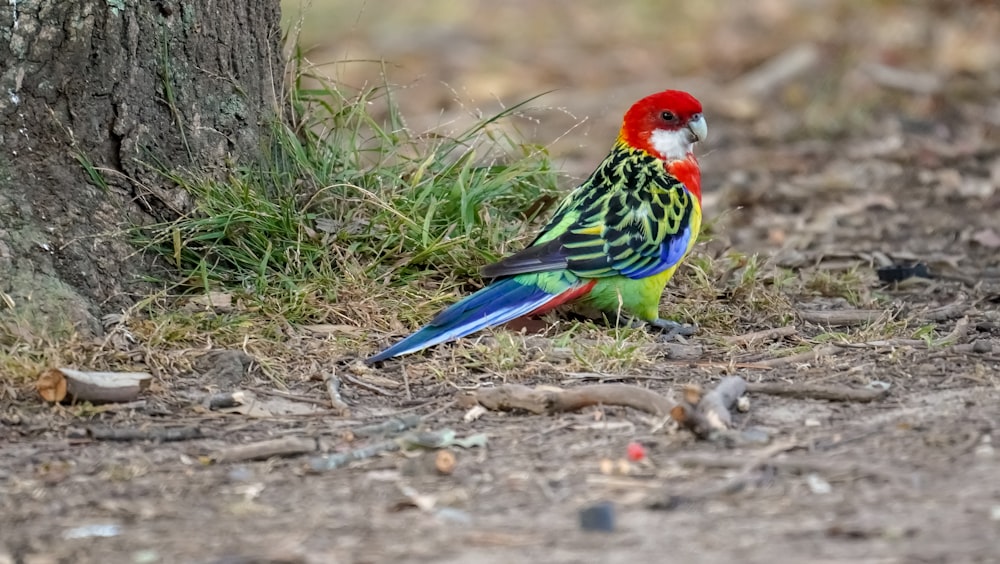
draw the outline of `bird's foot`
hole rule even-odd
[[[697,334],[698,328],[696,324],[684,324],[670,320],[661,318],[656,318],[647,324],[658,329],[663,333],[662,339],[667,341],[672,340],[676,337],[689,337]]]

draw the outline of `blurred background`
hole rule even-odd
[[[879,171],[851,175],[858,158],[869,156],[904,164],[889,176],[906,185],[906,163],[917,163],[931,175],[923,180],[966,192],[980,190],[981,204],[999,208],[1000,159],[980,159],[937,178],[950,159],[992,150],[1000,138],[1000,3],[995,0],[750,0],[746,1],[466,0],[286,0],[283,9],[286,26],[298,33],[309,61],[350,91],[388,82],[411,130],[445,133],[463,128],[478,118],[547,91],[508,125],[526,140],[547,146],[559,168],[575,179],[587,175],[610,147],[624,111],[634,100],[657,90],[676,88],[689,90],[703,101],[711,135],[701,149],[707,208],[731,209],[768,203],[785,178],[800,191],[770,204],[794,215],[797,198],[830,198],[831,203],[845,203],[844,184],[886,182]],[[743,216],[748,231],[732,230],[733,242],[783,244],[766,217]],[[822,177],[798,183],[794,177],[809,172]],[[837,197],[815,191],[830,184]],[[831,172],[830,161],[848,158]]]

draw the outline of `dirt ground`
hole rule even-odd
[[[702,8],[636,2],[611,11],[600,2],[420,3],[316,3],[316,14],[335,16],[319,59],[385,57],[399,63],[389,71],[412,128],[459,123],[473,111],[556,88],[516,125],[530,139],[548,144],[561,167],[578,178],[607,150],[621,113],[632,99],[666,86],[692,89],[704,102],[711,136],[702,148],[706,216],[715,221],[699,254],[758,253],[767,261],[750,283],[737,282],[741,265],[713,277],[714,294],[687,312],[703,329],[684,344],[699,354],[681,359],[655,355],[616,371],[532,352],[501,373],[480,368],[475,357],[490,347],[444,349],[368,371],[349,364],[324,331],[290,326],[285,337],[312,365],[290,361],[284,388],[238,353],[175,350],[176,364],[145,363],[143,343],[121,339],[116,354],[156,376],[141,404],[107,411],[48,408],[27,392],[0,412],[0,562],[151,562],[999,562],[1000,550],[1000,453],[995,452],[1000,408],[1000,9],[993,2],[794,2],[704,3]],[[454,400],[463,392],[510,382],[578,387],[602,381],[634,384],[675,398],[686,383],[711,388],[725,374],[802,391],[800,397],[749,393],[749,410],[735,413],[735,431],[703,441],[650,415],[623,407],[594,407],[556,415],[488,411],[472,421]],[[486,437],[485,446],[448,446],[456,467],[442,474],[439,450],[391,451],[323,471],[321,456],[383,443],[362,427],[405,416],[420,416],[419,429]],[[934,277],[880,285],[875,268],[886,262],[927,264]],[[580,509],[605,501],[613,502],[614,532],[582,530]],[[207,393],[234,388],[254,394],[254,405],[219,411],[201,404]],[[299,453],[250,461],[230,448],[274,439]],[[338,373],[350,416],[335,412],[321,374]],[[885,393],[872,401],[809,395],[815,386]],[[697,284],[694,269],[682,271],[664,299],[665,308]],[[377,79],[377,69],[340,69],[349,85]],[[739,303],[732,318],[714,321],[698,317]],[[795,329],[750,340],[738,336],[786,325]],[[643,461],[624,460],[632,441],[646,447]],[[109,430],[131,431],[148,440],[110,440]],[[780,286],[780,271],[807,282]],[[305,38],[319,42],[319,31],[306,25]],[[753,292],[782,302],[765,305]]]

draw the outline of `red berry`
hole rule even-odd
[[[630,442],[627,447],[627,457],[629,461],[636,462],[643,460],[646,456],[646,450],[644,446],[637,442]]]

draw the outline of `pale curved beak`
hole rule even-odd
[[[707,124],[703,115],[699,114],[690,119],[688,123],[688,128],[694,138],[692,142],[701,141],[707,139],[708,131]]]

